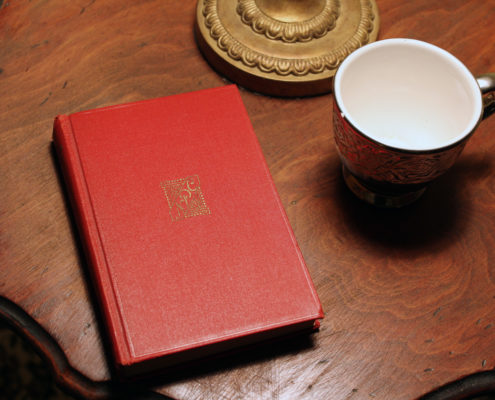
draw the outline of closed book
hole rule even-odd
[[[318,327],[323,314],[320,302],[283,208],[236,85],[222,87],[63,115],[55,117],[53,138],[93,283],[100,302],[118,372],[123,376],[133,376],[182,363],[259,341]]]

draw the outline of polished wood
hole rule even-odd
[[[143,392],[181,399],[413,399],[440,388],[434,398],[462,398],[463,384],[475,389],[470,394],[494,387],[495,342],[495,116],[483,122],[466,147],[455,167],[431,186],[417,203],[397,211],[377,210],[356,200],[344,186],[332,135],[332,96],[326,95],[301,99],[274,98],[243,90],[241,94],[327,315],[319,332],[309,336],[255,349],[198,367],[137,384]],[[97,304],[86,276],[86,268],[51,144],[53,117],[58,114],[218,86],[227,83],[203,58],[195,43],[193,31],[196,6],[195,2],[149,1],[34,0],[28,1],[0,1],[0,289],[2,316],[42,349],[62,383],[89,398],[105,398],[120,386],[113,380]],[[381,18],[380,38],[409,37],[428,41],[452,52],[476,74],[495,70],[494,2],[473,0],[409,1],[377,0]],[[463,378],[460,383],[443,386]]]

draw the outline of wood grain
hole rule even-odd
[[[423,198],[410,207],[397,211],[376,210],[356,200],[343,185],[331,127],[332,95],[300,99],[273,98],[242,90],[241,94],[327,315],[319,332],[310,337],[259,348],[194,370],[163,376],[145,384],[154,392],[179,399],[413,399],[470,374],[491,371],[495,365],[495,116],[483,122],[453,169],[428,189]],[[94,298],[51,145],[52,118],[58,114],[218,86],[227,83],[203,59],[192,36],[196,3],[152,0],[142,1],[47,0],[13,1],[0,2],[0,296],[21,307],[60,346],[72,368],[92,382],[110,383],[112,373]],[[404,2],[377,0],[381,18],[380,38],[407,37],[428,41],[446,49],[462,60],[474,74],[495,71],[494,32],[495,5],[494,1],[458,0]]]

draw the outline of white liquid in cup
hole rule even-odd
[[[433,45],[412,39],[389,39],[376,42],[361,48],[350,54],[341,65],[335,76],[334,95],[344,117],[362,133],[376,141],[395,148],[417,151],[438,149],[455,143],[473,131],[480,120],[482,112],[482,102],[481,91],[475,78],[461,62],[449,53]]]

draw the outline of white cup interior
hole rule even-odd
[[[457,142],[470,133],[476,126],[480,119],[482,111],[482,99],[480,89],[475,78],[459,60],[449,53],[431,44],[411,39],[388,39],[369,44],[350,54],[343,62],[336,73],[334,87],[334,95],[344,117],[356,128],[370,138],[391,147],[409,150],[432,150],[444,147]]]

